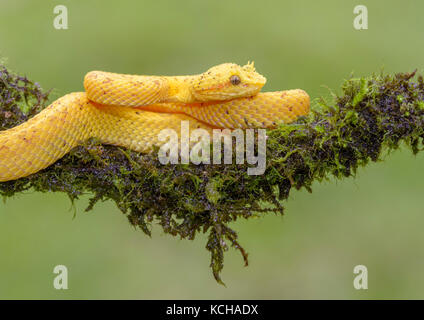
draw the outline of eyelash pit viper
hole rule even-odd
[[[92,137],[98,138],[102,143],[114,145],[145,153],[151,151],[152,146],[162,144],[158,140],[158,134],[163,129],[172,129],[179,133],[182,121],[188,121],[190,129],[202,128],[210,131],[215,128],[241,129],[254,128],[274,128],[280,123],[289,123],[309,112],[310,99],[307,93],[300,89],[272,92],[259,92],[267,80],[263,76],[257,73],[252,63],[242,66],[230,63],[226,63],[211,68],[202,74],[185,76],[142,76],[117,74],[97,71],[89,72],[84,79],[85,92],[70,93],[58,99],[34,117],[16,127],[0,132],[0,182],[13,180],[30,175],[49,166],[66,154],[72,149]]]

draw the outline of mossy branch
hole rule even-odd
[[[86,191],[93,195],[87,210],[91,210],[98,201],[112,200],[127,217],[131,224],[140,228],[149,236],[151,223],[158,223],[166,233],[193,240],[198,232],[209,232],[206,248],[211,252],[211,267],[216,280],[221,283],[220,273],[223,267],[224,254],[229,244],[240,251],[247,266],[247,254],[238,242],[238,235],[228,225],[239,218],[259,216],[271,211],[283,213],[283,200],[287,199],[292,188],[299,189],[303,187],[310,191],[312,183],[334,176],[340,178],[354,175],[358,167],[380,159],[383,151],[398,148],[403,140],[415,155],[420,149],[424,133],[424,82],[421,76],[414,78],[414,72],[394,75],[373,75],[367,78],[345,80],[342,86],[342,94],[329,104],[322,99],[315,101],[310,116],[298,120],[295,124],[283,126],[267,132],[267,168],[264,175],[254,176],[247,175],[248,165],[161,165],[155,153],[146,155],[116,147],[103,145],[93,139],[74,150],[51,166],[31,176],[14,181],[0,183],[0,193],[5,199],[28,189],[43,192],[65,192],[73,202]],[[47,106],[48,93],[42,90],[35,82],[11,73],[3,65],[0,69],[0,131],[20,124]]]

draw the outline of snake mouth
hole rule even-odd
[[[224,83],[196,90],[195,96],[199,98],[199,100],[215,100],[219,101],[255,95],[260,92],[265,82],[259,81],[261,82],[252,82],[240,84],[237,86],[237,90],[234,90],[235,86],[230,83]]]

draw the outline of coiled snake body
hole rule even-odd
[[[125,75],[94,71],[87,74],[84,81],[86,92],[71,93],[60,98],[34,117],[19,126],[0,132],[0,182],[12,180],[27,176],[47,167],[62,157],[72,149],[92,137],[100,139],[103,143],[125,147],[140,152],[149,152],[153,146],[162,144],[158,139],[158,134],[163,129],[173,129],[179,134],[182,121],[188,121],[190,129],[201,128],[210,131],[214,128],[271,128],[282,122],[288,123],[309,112],[309,96],[301,89],[284,91],[259,93],[266,79],[255,71],[253,64],[242,66],[226,63],[214,67],[199,75],[169,77],[165,76],[145,76]]]

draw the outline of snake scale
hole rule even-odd
[[[150,151],[154,145],[161,145],[157,135],[163,129],[173,129],[180,133],[181,121],[188,121],[190,129],[201,128],[210,131],[215,128],[241,129],[254,128],[272,128],[281,123],[290,123],[300,116],[308,114],[310,102],[308,94],[300,89],[272,92],[259,92],[267,80],[263,76],[257,73],[252,63],[242,66],[230,63],[225,63],[213,67],[201,74],[184,76],[146,76],[118,74],[96,71],[89,72],[84,79],[85,92],[70,93],[58,99],[34,117],[16,127],[0,132],[0,182],[13,180],[33,174],[49,166],[66,154],[72,149],[92,137],[98,138],[102,143],[125,147],[135,151],[146,153]]]

